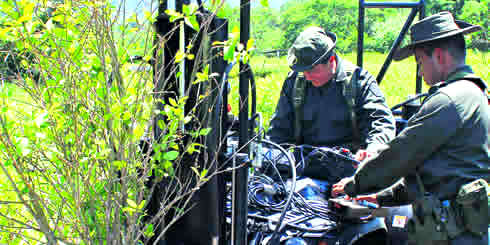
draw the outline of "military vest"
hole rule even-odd
[[[343,62],[343,67],[346,74],[346,78],[344,82],[342,82],[342,93],[346,102],[351,123],[353,139],[353,148],[358,149],[361,143],[360,134],[357,122],[357,117],[355,112],[356,104],[356,100],[358,89],[358,81],[360,68],[348,62]],[[295,113],[295,119],[294,132],[296,145],[300,145],[304,143],[302,134],[303,120],[299,115],[303,115],[306,85],[308,81],[304,77],[303,73],[298,73],[294,82],[293,95],[293,105]]]

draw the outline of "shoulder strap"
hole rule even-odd
[[[359,129],[357,123],[357,118],[355,110],[356,106],[356,100],[358,88],[358,81],[360,69],[356,66],[348,62],[344,62],[345,68],[345,72],[347,77],[343,84],[343,95],[346,101],[348,108],[348,112],[350,116],[351,125],[352,129],[353,141],[353,147],[357,150],[359,149],[361,142],[360,134]]]
[[[357,123],[357,117],[355,112],[358,87],[358,81],[360,69],[356,66],[347,62],[344,62],[345,65],[346,79],[343,84],[342,92],[347,105],[351,123],[353,136],[353,146],[356,151],[359,147],[361,142],[359,129]],[[297,146],[298,145],[303,144],[303,138],[301,133],[302,125],[302,119],[300,115],[303,115],[304,102],[306,83],[303,73],[298,73],[294,82],[293,95],[293,105],[295,113],[295,118],[294,133]]]
[[[295,80],[294,84],[293,93],[293,105],[295,113],[295,117],[294,134],[296,142],[296,145],[300,145],[303,144],[303,137],[301,132],[302,126],[302,119],[305,93],[306,83],[304,76],[302,73],[298,73]]]

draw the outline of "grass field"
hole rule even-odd
[[[286,57],[275,57],[269,58],[262,56],[252,57],[251,65],[254,72],[257,90],[257,111],[262,113],[264,121],[264,125],[267,129],[271,117],[275,109],[283,82],[290,70],[287,64]],[[384,93],[387,100],[388,105],[391,106],[401,102],[409,96],[415,94],[415,90],[416,66],[413,57],[399,62],[393,62],[389,67],[380,85],[381,89]],[[469,50],[466,64],[471,65],[476,74],[480,76],[486,81],[490,81],[489,69],[490,55],[488,52],[484,53]],[[383,64],[387,54],[375,53],[364,53],[363,67],[376,77],[380,70]],[[232,106],[232,111],[236,116],[238,113],[238,89],[239,83],[237,74],[238,70],[235,66],[231,76],[231,84],[232,90],[229,97],[229,101]],[[355,64],[357,57],[355,53],[339,54],[342,58],[350,61]],[[427,87],[424,82],[423,91],[427,91]]]

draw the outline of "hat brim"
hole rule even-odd
[[[313,65],[305,66],[300,66],[296,64],[295,64],[290,67],[293,71],[300,72],[302,72],[313,69]]]
[[[393,57],[394,61],[399,61],[407,58],[413,55],[414,55],[414,48],[418,45],[428,42],[448,37],[460,34],[464,35],[478,31],[482,29],[481,26],[475,25],[470,24],[465,22],[456,20],[456,24],[462,29],[455,30],[436,37],[424,40],[420,40],[412,43],[402,48],[399,48],[395,53]]]

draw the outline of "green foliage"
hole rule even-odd
[[[0,84],[0,213],[0,244],[28,243],[67,244],[136,244],[156,232],[154,227],[165,219],[173,221],[161,227],[164,231],[189,208],[189,198],[212,175],[207,166],[191,169],[197,173],[184,180],[177,175],[183,154],[195,155],[202,148],[195,139],[208,135],[210,129],[202,128],[190,129],[189,140],[185,145],[181,140],[180,124],[191,121],[192,115],[185,115],[183,109],[187,97],[171,100],[167,104],[154,95],[152,68],[158,78],[161,71],[158,65],[132,64],[129,57],[139,55],[148,62],[159,46],[153,46],[152,24],[156,14],[148,12],[143,20],[134,15],[126,19],[118,15],[121,8],[113,6],[111,1],[9,1],[0,2],[0,40],[6,40],[11,46],[5,45],[6,52],[15,53],[15,59],[20,67],[36,69],[43,83],[36,83],[33,74],[20,75],[20,70],[13,70],[14,84]],[[172,198],[165,196],[159,211],[160,215],[144,223],[145,209],[154,187],[148,188],[148,180],[154,172],[157,181],[165,177],[176,183]],[[194,10],[188,7],[182,15],[187,23],[197,29]],[[144,137],[154,153],[152,157],[141,152],[140,143]],[[206,83],[210,76],[206,70],[197,74],[198,83]],[[155,124],[162,130],[161,135],[153,135]],[[187,51],[181,55],[189,60],[195,56]],[[171,209],[183,210],[167,218]],[[157,102],[164,104],[160,111],[156,107]],[[160,39],[158,45],[165,46],[165,39]],[[167,120],[151,121],[158,116]]]
[[[349,0],[345,1],[335,0],[289,0],[284,3],[279,11],[261,6],[253,8],[251,12],[251,35],[258,51],[263,51],[289,48],[299,33],[307,27],[313,25],[322,27],[337,34],[338,38],[337,49],[342,52],[350,52],[355,51],[357,46],[358,0]],[[410,9],[396,9],[388,8],[384,9],[368,8],[365,12],[365,40],[364,47],[366,51],[387,52],[398,35],[409,14]],[[482,26],[484,30],[466,37],[470,47],[488,51],[489,21],[488,9],[490,5],[489,0],[426,0],[426,16],[442,11],[450,11],[458,19]],[[227,5],[226,10],[221,16],[229,19],[231,29],[239,26],[239,7],[232,8]]]
[[[252,29],[251,31],[251,35],[256,41],[255,48],[259,50],[266,50],[277,49],[281,48],[280,43],[282,34],[279,14],[277,10],[263,7],[258,7],[253,9],[252,13],[251,24]]]

